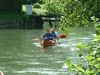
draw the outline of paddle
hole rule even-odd
[[[32,41],[35,42],[39,41],[41,39],[34,37],[32,37]]]
[[[60,45],[59,39],[57,38],[63,39],[67,38],[67,35],[65,34],[61,34],[60,36],[56,38],[59,45]]]
[[[60,43],[57,37],[57,41],[60,46]]]
[[[63,34],[62,34],[58,37],[62,39],[63,39],[67,37],[67,35]]]

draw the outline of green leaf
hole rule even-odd
[[[86,74],[89,75],[93,74],[94,72],[91,70],[86,70]]]
[[[90,55],[85,58],[90,61],[93,60],[94,57]]]
[[[77,47],[80,48],[84,48],[83,44],[81,43],[83,42],[79,42],[78,44],[77,42]]]
[[[100,61],[100,57],[96,59],[98,60],[99,61]]]
[[[77,67],[77,71],[78,70],[84,73],[85,75],[85,70],[81,67]]]

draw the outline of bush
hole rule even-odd
[[[41,7],[39,3],[36,3],[32,6],[35,8],[40,8]]]
[[[96,33],[96,35],[93,41],[90,42],[92,43],[85,44],[79,43],[78,42],[77,47],[84,52],[81,54],[80,52],[79,56],[85,58],[82,60],[86,60],[86,62],[84,65],[81,61],[81,63],[74,64],[71,60],[67,60],[66,64],[68,67],[68,69],[69,67],[71,71],[75,73],[75,75],[100,75],[100,33]],[[96,22],[100,19],[94,17],[94,21],[93,19],[95,27],[97,30],[98,31],[100,31],[100,27],[99,23]],[[85,55],[84,53],[85,51]]]

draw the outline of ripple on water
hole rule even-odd
[[[28,68],[20,71],[14,71],[12,72],[21,74],[28,73],[34,73],[32,74],[37,73],[39,75],[47,75],[45,74],[50,75],[60,75],[70,73],[63,69],[56,69],[44,68]]]
[[[42,48],[39,42],[35,42],[33,43],[32,44],[38,47]]]

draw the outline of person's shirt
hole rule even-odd
[[[50,37],[52,37],[52,34],[50,33],[45,33],[43,36],[43,38]]]
[[[51,33],[54,38],[58,38],[59,35],[58,34],[55,30],[54,32],[51,32]]]
[[[51,34],[55,39],[57,37],[55,33],[56,32],[51,32]]]
[[[49,40],[53,40],[53,35],[50,33],[45,33],[42,37],[42,39],[45,39],[49,41]]]

